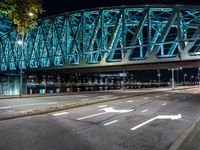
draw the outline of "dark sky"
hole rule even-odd
[[[200,5],[200,0],[159,0],[42,0],[43,2],[43,7],[46,11],[43,16],[44,17],[58,14],[64,12],[74,11],[82,9],[87,9],[101,7],[110,6],[129,5],[148,4],[169,4],[173,5],[174,4],[193,5]]]

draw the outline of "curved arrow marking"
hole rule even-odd
[[[180,114],[176,115],[160,115],[151,119],[146,121],[146,122],[140,124],[132,128],[131,129],[131,130],[135,130],[153,121],[159,119],[161,120],[166,119],[177,120],[182,118],[182,115]]]

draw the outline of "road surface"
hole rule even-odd
[[[199,94],[192,91],[182,90],[184,91],[170,91],[161,93],[157,93],[123,99],[80,107],[52,113],[9,120],[0,122],[0,150],[167,150],[173,147],[177,142],[192,126],[200,115],[200,105]]]

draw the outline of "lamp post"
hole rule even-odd
[[[179,70],[182,70],[182,67],[178,67],[180,68],[177,68],[177,85],[179,82]]]
[[[184,74],[184,84],[186,80],[185,80],[187,76],[187,74]]]
[[[200,83],[200,66],[198,69],[198,86]]]
[[[22,35],[22,40],[18,40],[17,43],[17,44],[21,46],[21,50],[20,63],[21,61],[19,68],[20,66],[20,73],[19,71],[20,75],[20,84],[19,82],[20,86],[19,90],[20,88],[19,95],[22,96],[22,91],[23,77],[23,65],[22,61],[23,53],[23,37]]]
[[[160,78],[161,76],[159,68],[158,70],[158,74],[157,74],[159,82],[159,88],[160,86]]]
[[[23,48],[24,44],[24,40],[25,28],[23,23],[22,31],[21,40],[17,41],[17,44],[20,45],[21,45],[21,55],[20,59],[21,63],[20,70],[20,91],[19,95],[22,96],[23,86],[23,60],[24,56],[22,55],[24,55],[23,50],[24,46]],[[31,12],[29,12],[28,15],[30,17],[34,16],[35,15]]]

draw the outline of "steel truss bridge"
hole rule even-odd
[[[6,34],[2,34],[0,38],[0,65],[1,71],[14,71],[23,68],[24,70],[51,69],[60,69],[83,68],[94,67],[117,66],[128,65],[134,67],[134,65],[143,64],[174,63],[179,62],[197,62],[197,66],[200,59],[200,6],[191,6],[145,5],[140,6],[124,6],[86,10],[68,13],[65,13],[38,21],[36,25],[25,35],[23,44],[18,46],[17,41],[21,38],[14,30]]]

